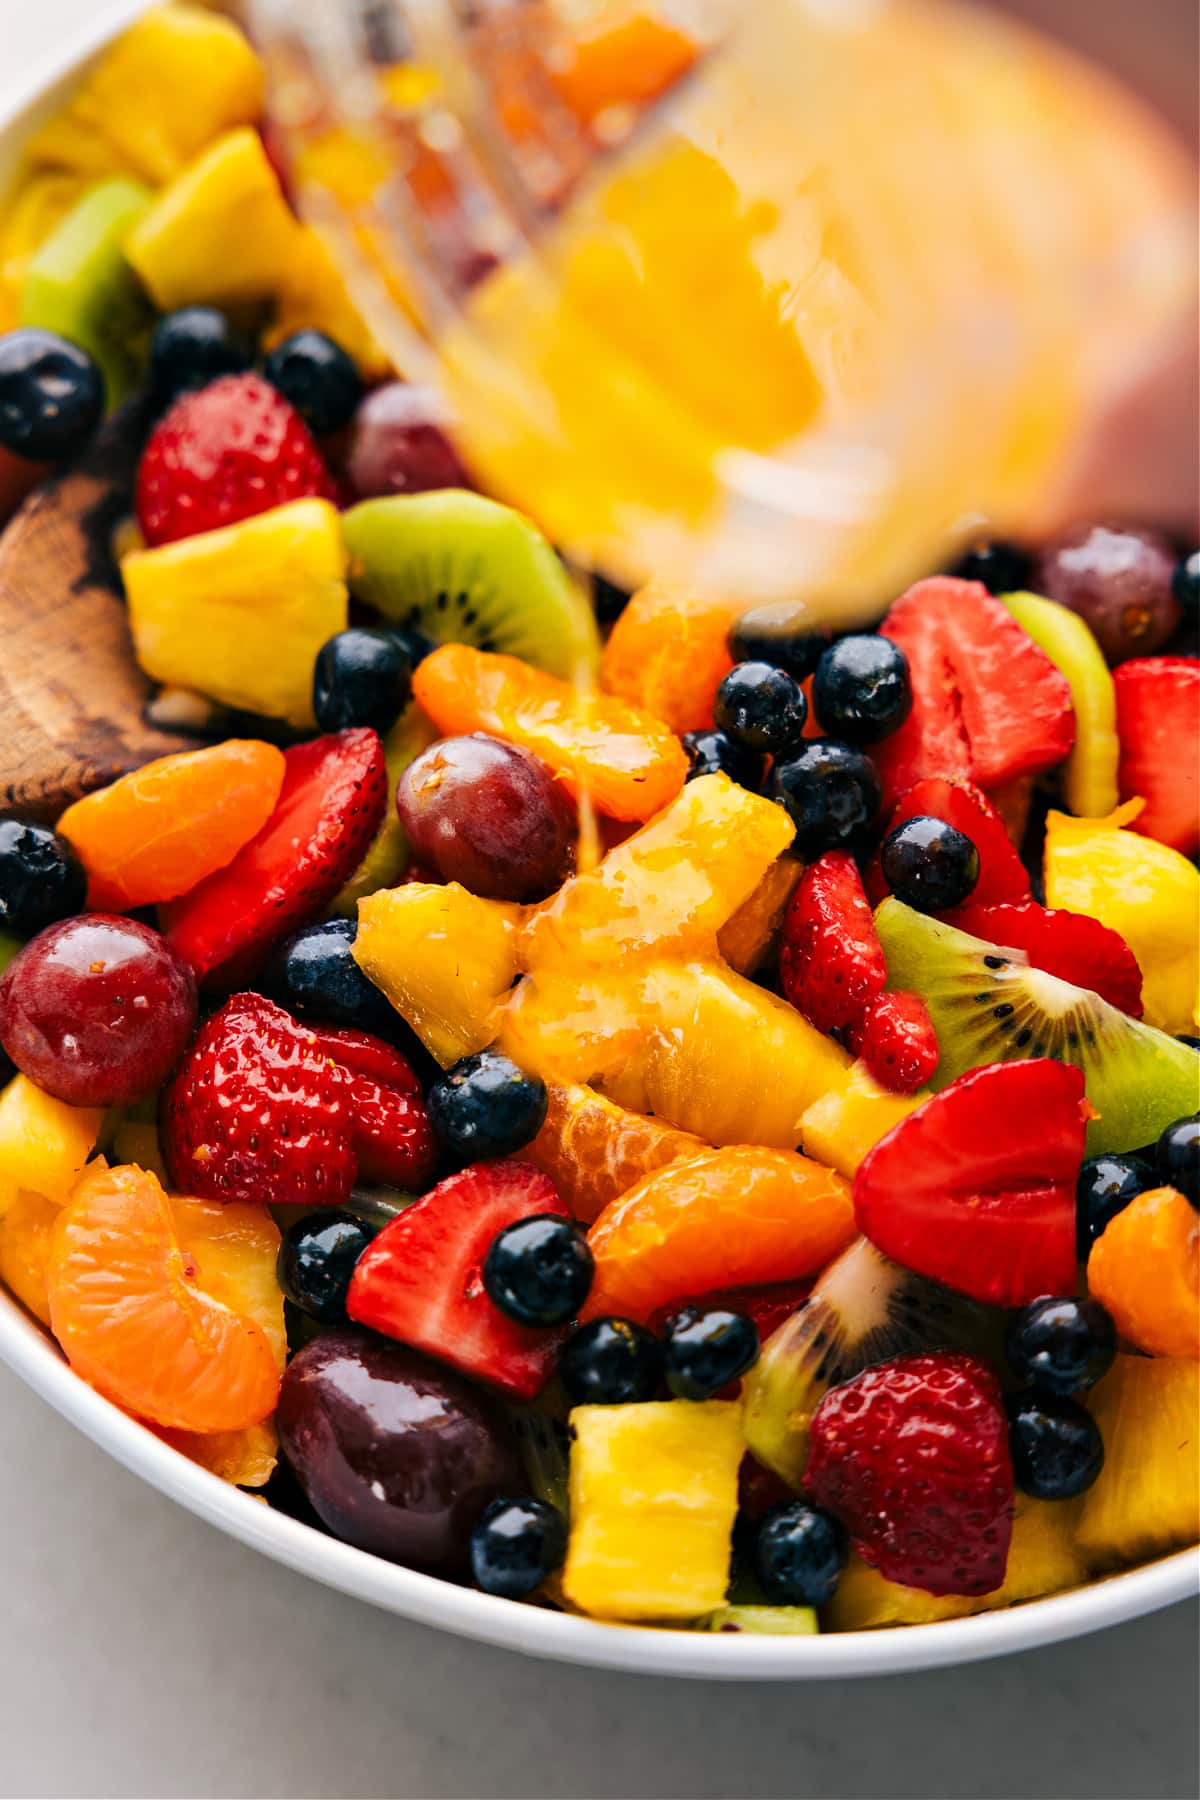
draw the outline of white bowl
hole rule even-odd
[[[387,1610],[484,1642],[551,1659],[653,1674],[731,1679],[814,1679],[911,1671],[971,1661],[1086,1634],[1182,1600],[1197,1590],[1200,1561],[1191,1550],[1068,1593],[974,1618],[889,1630],[797,1638],[710,1634],[610,1625],[496,1598],[385,1562],[292,1519],[198,1467],[98,1395],[72,1373],[47,1335],[7,1293],[0,1289],[0,1357],[53,1407],[127,1468],[225,1532],[295,1570]],[[33,122],[55,100],[57,90],[115,30],[142,9],[137,0],[109,0],[74,37],[0,93],[0,189]]]

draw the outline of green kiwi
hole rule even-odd
[[[565,1401],[553,1383],[550,1391],[531,1404],[511,1407],[508,1414],[531,1494],[556,1508],[566,1520],[569,1512],[569,1437],[565,1417]],[[555,1406],[556,1397],[564,1402],[560,1408]]]
[[[565,679],[590,678],[597,664],[599,641],[592,609],[546,540],[527,518],[512,509],[465,490],[447,489],[364,501],[343,514],[342,525],[350,559],[350,584],[353,594],[395,623],[417,628],[439,642],[466,642],[485,650],[510,653]]]
[[[727,1605],[699,1619],[693,1628],[697,1630],[726,1633],[735,1632],[759,1635],[815,1635],[819,1630],[816,1612],[812,1608],[763,1604]]]
[[[437,736],[435,728],[414,703],[408,707],[384,737],[384,749],[389,789],[389,799],[383,822],[358,868],[338,894],[330,910],[331,914],[356,918],[358,900],[382,888],[396,885],[409,862],[409,845],[395,807],[396,787],[405,769]]]
[[[889,987],[919,992],[929,1008],[939,1044],[939,1062],[930,1086],[939,1090],[975,1066],[1043,1056],[1070,1062],[1083,1072],[1087,1098],[1097,1115],[1087,1126],[1087,1155],[1130,1151],[1156,1140],[1167,1124],[1196,1110],[1200,1093],[1200,1060],[1190,1046],[1123,1013],[1096,994],[1029,965],[1023,953],[982,941],[889,898],[876,910],[876,925],[886,958]]]
[[[141,380],[154,313],[122,250],[129,233],[152,199],[149,189],[127,178],[112,178],[90,189],[54,228],[31,258],[24,278],[21,307],[22,324],[52,330],[92,355],[103,377],[108,410],[115,408]]]
[[[5,932],[0,932],[0,974],[22,946],[22,941]]]
[[[743,1380],[746,1443],[756,1457],[795,1487],[801,1486],[806,1459],[809,1420],[824,1393],[872,1365],[904,1354],[946,1348],[983,1350],[994,1333],[987,1310],[890,1261],[866,1239],[859,1239],[822,1273],[807,1302],[770,1336],[755,1366]]]

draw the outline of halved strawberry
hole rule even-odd
[[[1042,1295],[1074,1292],[1076,1184],[1084,1150],[1086,1115],[1083,1075],[1073,1066],[1045,1058],[984,1066],[962,1076],[899,1123],[868,1153],[855,1176],[854,1199],[858,1227],[886,1256],[979,1301],[1015,1307]]]
[[[1031,895],[1029,876],[1009,836],[999,812],[980,789],[970,782],[930,776],[916,783],[901,795],[889,822],[889,831],[912,817],[934,816],[964,833],[975,845],[980,857],[980,875],[971,896],[972,906],[1023,900]],[[877,856],[866,873],[866,892],[875,905],[890,892]]]
[[[939,1054],[935,1028],[924,1001],[918,994],[902,991],[888,991],[875,998],[860,1021],[847,1034],[848,1047],[863,1061],[878,1083],[894,1093],[913,1094],[936,1070]]]
[[[658,1335],[670,1320],[685,1307],[693,1306],[704,1309],[723,1308],[745,1314],[754,1320],[762,1344],[806,1301],[813,1287],[813,1278],[806,1278],[795,1281],[736,1287],[708,1291],[702,1295],[673,1300],[653,1312],[647,1321],[647,1329]]]
[[[227,866],[207,878],[185,896],[161,909],[163,933],[201,979],[230,986],[245,978],[272,945],[325,908],[359,864],[379,828],[387,804],[388,780],[382,744],[375,730],[359,727],[306,742],[285,751],[285,776],[275,809],[259,832]]]
[[[493,1239],[502,1228],[534,1215],[570,1216],[550,1178],[531,1166],[514,1160],[474,1164],[446,1179],[390,1222],[370,1244],[355,1268],[346,1305],[351,1319],[430,1354],[518,1400],[533,1399],[547,1380],[566,1331],[529,1329],[509,1319],[492,1303],[483,1286],[482,1266]]]
[[[970,780],[987,790],[1062,762],[1075,741],[1075,722],[1068,682],[1030,636],[980,583],[937,576],[914,585],[893,605],[881,630],[906,652],[914,702],[908,719],[872,752],[883,786],[885,804],[893,801],[916,782],[932,775]]]
[[[886,963],[854,858],[845,851],[830,851],[806,868],[793,893],[785,915],[780,952],[780,974],[783,993],[818,1029],[826,1032],[853,1024],[886,983]]]
[[[1089,915],[1045,907],[1031,899],[1015,904],[980,905],[973,902],[944,916],[948,922],[975,937],[1003,947],[1024,951],[1032,965],[1078,987],[1092,990],[1134,1018],[1143,1016],[1142,974],[1132,951],[1119,933]]]
[[[1147,804],[1132,829],[1154,838],[1190,856],[1200,845],[1200,755],[1196,752],[1200,733],[1200,661],[1178,655],[1133,659],[1114,670],[1120,755],[1118,778],[1121,800],[1142,796]]]

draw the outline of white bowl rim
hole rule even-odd
[[[609,1624],[497,1598],[385,1561],[287,1516],[204,1470],[96,1393],[71,1371],[47,1335],[12,1297],[0,1290],[0,1358],[54,1409],[134,1474],[240,1542],[321,1583],[396,1614],[482,1642],[539,1657],[638,1673],[729,1680],[809,1680],[913,1672],[1056,1643],[1153,1612],[1200,1591],[1200,1556],[1191,1549],[1069,1592],[1001,1611],[928,1625],[802,1637],[707,1633]],[[0,92],[0,151],[7,149],[51,88],[143,9],[146,0],[107,0],[75,31]]]

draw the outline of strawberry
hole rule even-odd
[[[570,1216],[550,1178],[528,1164],[508,1160],[474,1164],[447,1178],[385,1226],[360,1258],[351,1281],[347,1303],[349,1318],[434,1356],[518,1400],[532,1400],[546,1382],[566,1330],[527,1329],[510,1319],[493,1304],[482,1285],[482,1265],[492,1242],[502,1228],[534,1215]]]
[[[981,1595],[1003,1583],[1011,1538],[1014,1486],[1003,1397],[995,1376],[980,1359],[957,1352],[906,1355],[868,1368],[822,1396],[811,1421],[805,1492],[844,1521],[856,1550],[888,1579],[935,1594]]]
[[[151,432],[138,468],[135,497],[138,522],[146,542],[152,547],[222,527],[305,497],[334,498],[334,482],[306,425],[289,403],[261,375],[251,372],[225,375],[200,390],[181,395]]]
[[[819,1029],[826,1032],[855,1023],[869,1004],[883,989],[886,979],[886,963],[853,856],[844,851],[830,851],[806,868],[790,899],[784,921],[780,953],[780,972],[783,995]]]
[[[972,902],[945,916],[948,922],[971,935],[1001,947],[1023,951],[1031,964],[1076,986],[1092,990],[1134,1018],[1142,1017],[1142,973],[1130,948],[1117,931],[1086,914],[1046,908],[1031,899],[1015,904],[981,905]]]
[[[854,1204],[859,1229],[889,1258],[978,1300],[1006,1306],[1019,1306],[1041,1295],[1075,1291],[1075,1190],[1083,1153],[1087,1111],[1082,1073],[1071,1065],[1042,1058],[983,1066],[963,1075],[895,1126],[865,1157],[854,1179]]]
[[[974,843],[980,858],[980,875],[970,898],[973,905],[1025,900],[1031,894],[1030,880],[997,809],[973,782],[931,776],[918,782],[899,797],[889,823],[889,831],[912,817],[927,816],[937,818],[963,832]],[[866,877],[866,890],[872,902],[879,903],[889,891],[877,856],[873,861]]]
[[[901,991],[881,993],[871,1004],[863,1017],[847,1034],[847,1042],[854,1053],[863,1060],[878,1083],[893,1092],[907,1094],[915,1092],[936,1070],[939,1053],[935,1030],[926,1005],[918,995]]]
[[[896,801],[906,788],[932,775],[970,781],[987,790],[1062,762],[1075,742],[1075,722],[1068,681],[1023,629],[981,583],[937,576],[914,585],[893,606],[880,630],[906,652],[914,701],[908,719],[872,752],[883,786],[885,803]]]
[[[1113,672],[1117,709],[1117,730],[1120,743],[1119,790],[1122,801],[1140,795],[1147,805],[1132,827],[1191,857],[1200,845],[1200,760],[1195,749],[1200,735],[1200,662],[1183,656],[1158,656],[1127,661]]]
[[[358,1178],[404,1188],[421,1186],[432,1172],[436,1151],[416,1076],[397,1051],[360,1031],[311,1029],[259,994],[234,995],[203,1026],[163,1095],[160,1117],[163,1152],[173,1180],[185,1193],[226,1201],[314,1206],[344,1204]]]
[[[812,1278],[793,1281],[711,1290],[701,1295],[674,1299],[655,1310],[647,1320],[647,1329],[659,1336],[671,1319],[689,1306],[705,1310],[722,1308],[745,1314],[753,1320],[763,1344],[807,1300],[813,1285]]]
[[[372,842],[387,806],[388,780],[382,743],[374,729],[354,728],[294,746],[285,752],[285,777],[275,809],[257,835],[227,864],[178,900],[161,909],[162,931],[199,976],[232,986],[245,977],[276,942],[321,912],[353,873]]]

